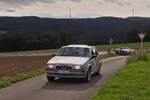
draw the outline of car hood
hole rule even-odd
[[[90,58],[82,57],[67,57],[61,56],[57,56],[49,60],[47,64],[67,64],[78,65],[82,65],[88,61],[89,59]]]

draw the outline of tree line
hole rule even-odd
[[[1,34],[0,37],[0,52],[6,52],[15,51],[30,50],[47,49],[57,48],[63,45],[67,45],[67,44],[71,43],[72,39],[70,34],[66,33],[42,33],[34,34],[36,33],[30,34],[26,34],[11,32],[6,33],[8,34]]]
[[[101,34],[98,35],[93,33],[83,36],[76,38],[73,35],[66,32],[52,33],[53,32],[35,33],[28,33],[12,32],[8,32],[4,34],[1,34],[0,32],[0,52],[20,51],[29,50],[34,50],[51,49],[58,48],[64,45],[73,44],[86,44],[90,45],[105,44],[109,44],[109,38],[106,34],[106,36],[102,36]],[[135,42],[139,42],[139,38],[137,34],[139,32],[144,32],[148,33],[147,37],[146,37],[145,41],[150,41],[150,37],[149,32],[150,34],[150,28],[147,28],[144,30],[133,29],[128,32],[124,35],[124,40],[120,40],[119,37],[117,42],[116,41],[114,38],[115,43],[124,43]],[[105,41],[102,40],[106,39],[105,40]],[[104,39],[101,39],[102,38]]]

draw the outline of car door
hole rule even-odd
[[[99,68],[101,63],[101,58],[97,50],[95,49],[96,52],[95,52],[97,56],[95,60],[95,64],[96,72]]]
[[[91,67],[91,72],[93,75],[94,69],[94,65],[93,52],[91,48],[90,51],[90,55],[91,55],[89,63]]]
[[[92,52],[92,71],[94,74],[97,70],[97,58],[98,54],[97,56],[96,51],[93,47]]]

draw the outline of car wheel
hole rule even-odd
[[[54,81],[55,79],[55,77],[51,77],[47,76],[47,80],[50,82]]]
[[[87,73],[85,78],[84,79],[85,82],[90,82],[91,80],[91,69],[89,69]]]

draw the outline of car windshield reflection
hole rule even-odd
[[[73,47],[64,47],[60,49],[59,52],[57,56],[68,56],[81,57],[90,57],[90,53],[89,48],[85,48]]]

